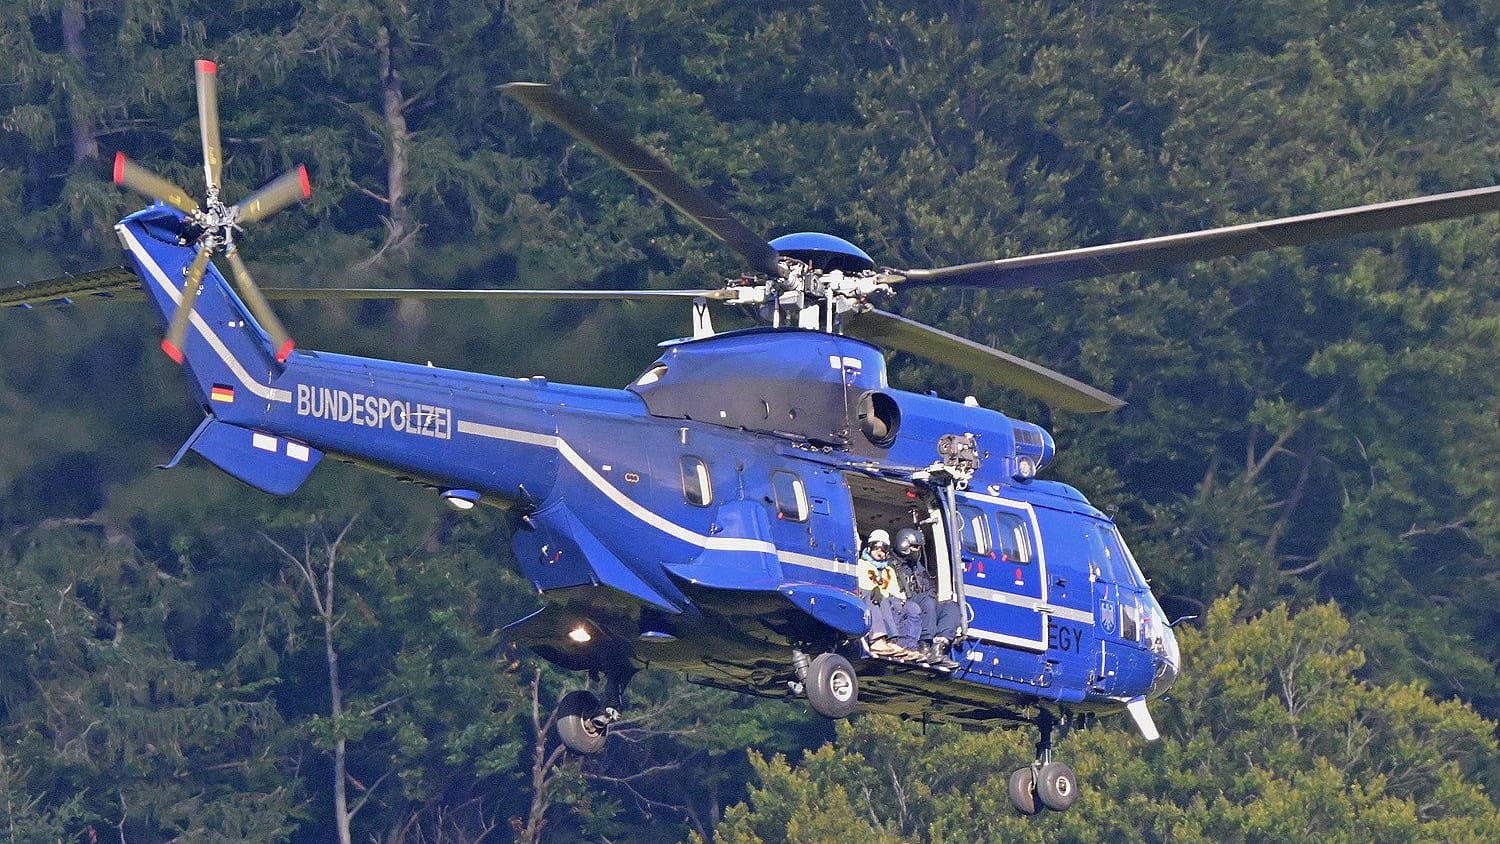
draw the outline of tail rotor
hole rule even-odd
[[[203,59],[195,63],[196,88],[206,192],[201,204],[175,183],[117,153],[113,174],[115,183],[183,212],[197,231],[197,253],[187,269],[181,296],[161,348],[176,362],[181,364],[191,317],[210,260],[215,252],[223,252],[230,262],[236,288],[253,317],[270,336],[277,361],[284,363],[295,345],[257,287],[238,252],[234,236],[243,224],[257,222],[312,195],[306,168],[298,164],[233,205],[226,206],[220,198],[223,159],[217,101],[217,64]]]
[[[284,363],[294,348],[294,344],[257,285],[253,281],[248,269],[240,256],[236,245],[231,243],[226,247],[225,254],[230,263],[234,282],[242,300],[249,309],[256,320],[270,335],[277,360]]]
[[[207,244],[200,242],[197,252],[187,271],[181,297],[169,325],[168,332],[161,345],[165,353],[180,365],[183,361],[183,353],[188,325],[213,248]]]

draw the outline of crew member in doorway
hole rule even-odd
[[[876,656],[906,661],[919,661],[922,655],[908,645],[915,645],[920,632],[919,608],[906,602],[898,584],[891,558],[891,545],[889,533],[881,528],[871,532],[860,552],[858,577],[860,597],[870,612],[869,651]]]
[[[897,531],[895,546],[897,581],[905,594],[907,606],[915,606],[919,609],[920,629],[918,650],[930,665],[947,669],[956,669],[960,665],[951,658],[951,647],[959,632],[961,611],[956,601],[939,601],[924,559],[925,538],[920,530],[908,527]]]

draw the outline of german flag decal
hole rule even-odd
[[[234,400],[234,389],[230,386],[218,384],[214,384],[211,389],[210,397],[212,401],[217,402],[232,403]]]

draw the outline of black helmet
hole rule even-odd
[[[921,531],[913,528],[903,528],[896,533],[895,550],[898,555],[904,558],[911,556],[925,545],[925,540]]]

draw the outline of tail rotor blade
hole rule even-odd
[[[201,288],[201,283],[206,271],[211,251],[206,245],[200,245],[193,261],[189,266],[184,282],[181,298],[171,320],[166,338],[162,341],[162,347],[166,354],[179,364],[183,363],[187,329],[193,308]]]
[[[209,194],[219,189],[222,169],[222,153],[217,101],[216,63],[206,60],[197,60],[195,67],[199,119],[203,150],[205,178]]]
[[[236,222],[243,224],[258,221],[294,203],[309,198],[311,194],[310,183],[305,166],[298,165],[260,188],[234,206]]]
[[[238,292],[255,319],[270,335],[278,362],[284,363],[295,345],[277,318],[260,290],[251,277],[247,267],[239,256],[237,248],[232,246],[226,251]]]
[[[189,196],[187,192],[170,181],[129,160],[123,152],[118,152],[115,159],[113,175],[114,182],[155,200],[161,201],[186,214],[192,214],[198,210],[198,203]]]

